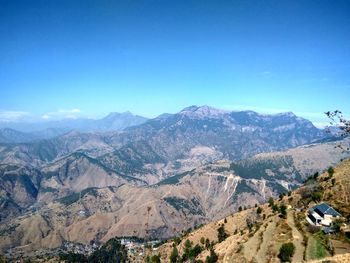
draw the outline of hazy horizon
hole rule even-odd
[[[348,115],[350,111],[348,100],[350,96],[350,15],[350,1],[273,1],[178,1],[174,2],[114,1],[54,1],[46,2],[0,1],[0,53],[2,57],[0,61],[0,120],[13,120],[32,117],[46,119],[74,118],[78,117],[101,118],[109,113],[130,111],[135,114],[151,118],[165,112],[174,113],[190,105],[209,105],[216,108],[231,110],[251,110],[263,113],[293,112],[297,115],[310,120],[319,127],[328,123],[324,111],[339,109]]]

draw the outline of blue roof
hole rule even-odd
[[[328,215],[337,216],[341,216],[341,214],[339,213],[333,208],[327,204],[326,203],[322,203],[313,207],[313,210],[321,215]]]

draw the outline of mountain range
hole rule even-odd
[[[113,112],[101,119],[76,118],[76,119],[69,118],[60,120],[50,120],[11,122],[8,121],[4,122],[0,120],[0,142],[12,142],[17,143],[34,141],[35,140],[52,138],[70,131],[74,130],[82,132],[96,132],[119,131],[131,126],[138,125],[148,120],[147,118],[127,112],[121,113]]]
[[[290,113],[263,115],[251,111],[235,112],[224,111],[205,106],[191,106],[175,114],[164,114],[156,118],[142,121],[138,125],[133,121],[120,121],[120,115],[111,114],[105,118],[122,130],[105,131],[113,126],[99,124],[101,130],[85,132],[74,130],[52,137],[23,141],[24,137],[9,131],[0,145],[0,234],[4,239],[0,243],[0,248],[3,252],[10,248],[25,248],[26,252],[35,249],[60,247],[65,240],[81,243],[103,242],[114,236],[135,236],[151,238],[164,238],[176,234],[189,227],[216,219],[236,210],[239,206],[265,202],[268,198],[297,187],[311,174],[323,170],[350,155],[337,147],[340,142],[349,146],[349,140],[329,141],[327,133],[317,128],[309,121]]]

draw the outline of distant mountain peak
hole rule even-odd
[[[292,112],[284,112],[276,114],[276,116],[283,116],[294,117],[298,117]]]
[[[181,114],[194,117],[218,117],[223,115],[224,114],[229,113],[229,111],[222,110],[211,107],[207,105],[200,106],[192,105],[194,106],[190,106],[183,109],[180,113]]]

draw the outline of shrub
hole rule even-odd
[[[177,247],[175,246],[174,245],[172,252],[170,256],[170,262],[172,263],[176,263],[178,259],[179,254],[178,253]]]
[[[321,228],[318,226],[313,225],[309,224],[308,227],[308,232],[312,233],[313,234],[319,232]]]
[[[151,263],[161,263],[160,256],[158,255],[153,255],[151,258]]]
[[[322,196],[322,192],[318,191],[314,192],[313,192],[311,196],[311,198],[314,202],[318,202],[320,201]]]
[[[336,179],[334,178],[333,177],[331,181],[332,185],[333,186],[334,186],[336,182]]]
[[[225,231],[224,225],[223,224],[217,229],[218,233],[218,241],[219,243],[225,240],[228,236],[226,232]]]
[[[274,201],[272,197],[270,197],[268,201],[270,207],[272,207],[274,205]]]
[[[278,257],[280,258],[282,262],[290,262],[293,255],[295,251],[295,247],[293,243],[289,242],[290,243],[285,243],[281,246]]]
[[[218,258],[218,257],[215,252],[213,248],[211,248],[210,251],[210,256],[207,256],[206,260],[204,261],[207,263],[213,263],[217,262]]]
[[[280,212],[284,219],[286,217],[287,213],[286,209],[287,211],[287,207],[283,204],[281,204],[280,209],[279,207]]]
[[[272,205],[272,210],[273,212],[277,212],[279,210],[277,205],[275,204]]]
[[[333,175],[334,173],[334,169],[331,165],[331,167],[329,167],[327,171],[329,175],[330,179]]]
[[[257,214],[261,214],[263,210],[261,209],[263,208],[259,207],[257,209]]]

